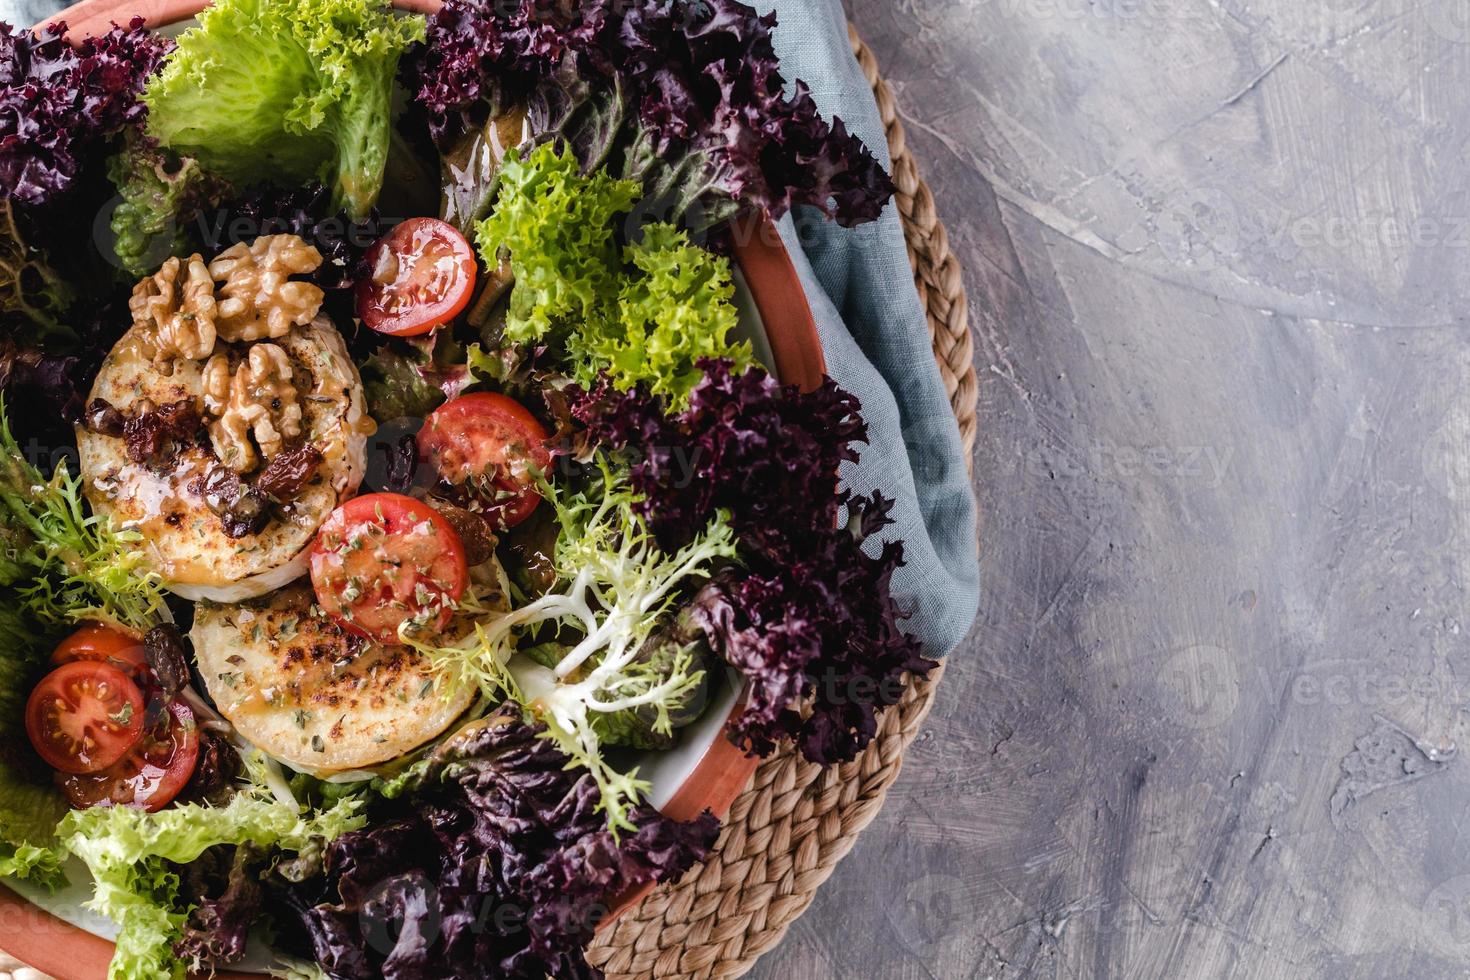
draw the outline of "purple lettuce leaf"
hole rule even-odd
[[[450,0],[430,19],[427,38],[404,55],[401,72],[402,82],[428,116],[430,134],[444,148],[491,113],[526,100],[537,83],[551,75],[567,53],[592,53],[608,22],[611,0],[591,0],[576,4],[545,0]]]
[[[666,547],[679,547],[704,527],[716,509],[729,509],[743,541],[773,555],[804,546],[807,539],[791,530],[828,533],[838,520],[837,470],[841,463],[858,460],[857,444],[868,438],[857,400],[829,379],[807,394],[783,386],[758,367],[738,374],[726,360],[701,361],[707,377],[691,392],[688,410],[676,416],[667,416],[665,404],[636,389],[621,393],[606,381],[574,403],[574,413],[597,438],[631,455],[634,487],[647,496],[639,508]]]
[[[181,876],[181,899],[190,909],[180,938],[174,946],[175,954],[194,972],[211,972],[218,967],[239,961],[244,955],[250,930],[260,915],[264,891],[261,881],[262,855],[249,845],[239,845],[227,860],[220,852],[229,849],[215,848],[186,868]]]
[[[861,499],[837,488],[838,466],[859,458],[855,444],[867,438],[856,399],[829,379],[810,393],[782,387],[758,367],[736,375],[727,361],[704,361],[707,377],[691,394],[688,410],[670,417],[664,404],[639,391],[619,392],[605,383],[573,400],[573,412],[594,437],[628,457],[633,488],[645,496],[639,508],[666,548],[682,546],[720,509],[728,511],[741,542],[745,570],[720,577],[697,596],[690,611],[717,652],[749,679],[750,696],[730,735],[750,752],[765,755],[783,740],[795,740],[806,758],[825,764],[852,759],[876,734],[877,711],[899,700],[904,673],[922,674],[935,667],[901,626],[904,615],[891,594],[891,575],[904,562],[901,542],[878,542],[893,504],[878,494]]]
[[[81,366],[75,356],[59,356],[17,343],[9,330],[0,334],[0,391],[9,406],[29,406],[36,410],[12,414],[22,439],[41,434],[41,430],[28,423],[70,423],[81,417],[83,395]],[[46,429],[65,436],[65,426],[49,425]]]
[[[649,161],[674,161],[683,154],[705,155],[709,172],[719,175],[719,190],[736,201],[763,207],[776,219],[798,204],[814,206],[847,227],[876,219],[893,192],[893,183],[870,150],[837,119],[829,125],[818,111],[807,86],[797,81],[788,96],[771,39],[776,15],[761,17],[739,0],[710,0],[700,4],[642,3],[629,8],[619,30],[619,64],[641,96],[638,109],[643,123],[655,137]]]
[[[872,153],[837,120],[823,120],[806,86],[798,81],[787,90],[771,40],[774,15],[761,16],[737,0],[592,2],[570,6],[546,0],[450,0],[430,21],[427,41],[406,56],[403,78],[443,149],[494,113],[528,101],[541,138],[564,138],[589,168],[606,161],[617,175],[641,179],[660,217],[681,217],[695,231],[711,228],[745,208],[763,208],[777,219],[797,204],[813,205],[848,227],[877,217],[893,192],[893,183]],[[570,111],[580,105],[604,103],[614,93],[631,107],[615,141],[599,127],[588,128],[586,112]],[[602,110],[594,116],[599,123],[615,117]],[[537,111],[547,104],[561,111]]]
[[[285,904],[295,910],[294,922],[283,924],[285,939],[311,955],[333,977],[405,979],[476,976],[494,978],[595,977],[582,952],[611,900],[629,888],[678,876],[707,854],[719,829],[710,813],[686,825],[671,821],[646,806],[635,816],[635,831],[616,840],[606,828],[595,783],[585,771],[566,768],[567,759],[515,710],[504,710],[454,739],[405,781],[386,790],[397,802],[368,828],[341,836],[327,848],[323,875],[290,889]]]
[[[44,205],[68,191],[103,142],[127,126],[141,121],[146,111],[139,98],[149,76],[155,72],[174,43],[145,29],[142,18],[135,17],[126,27],[117,27],[74,48],[64,39],[65,25],[56,24],[39,35],[0,22],[0,196],[13,198],[29,206]]]

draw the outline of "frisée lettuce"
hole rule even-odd
[[[712,514],[726,515],[738,534],[744,566],[742,575],[723,577],[703,591],[690,610],[719,654],[749,680],[749,696],[729,735],[751,753],[769,754],[778,742],[794,740],[808,760],[825,765],[852,759],[876,734],[878,713],[902,696],[904,674],[922,675],[936,666],[902,627],[904,613],[891,594],[891,576],[904,561],[902,542],[881,539],[892,503],[877,492],[862,497],[837,488],[838,466],[855,461],[867,433],[856,399],[829,379],[809,393],[783,386],[757,367],[742,371],[727,362],[705,362],[706,378],[691,394],[686,411],[668,416],[662,401],[641,390],[619,392],[606,382],[574,401],[572,410],[606,446],[641,453],[628,478],[639,497],[636,507],[665,547],[675,547],[700,533]]]
[[[51,628],[90,618],[114,623],[142,632],[152,626],[164,600],[160,576],[149,570],[138,531],[114,529],[107,518],[85,512],[80,478],[72,477],[63,461],[48,480],[29,462],[11,431],[4,404],[0,402],[0,521],[0,535],[8,542],[4,574],[19,586],[19,600],[24,611],[36,621]]]
[[[629,712],[649,712],[653,731],[667,734],[672,728],[671,713],[686,710],[688,695],[704,683],[704,673],[693,649],[680,647],[664,657],[644,657],[645,644],[676,607],[682,591],[705,582],[720,564],[735,559],[735,537],[724,515],[716,513],[700,533],[678,550],[662,551],[635,510],[635,496],[603,460],[589,488],[575,495],[561,495],[548,484],[542,486],[561,527],[554,557],[558,588],[508,613],[485,618],[475,633],[459,646],[435,650],[404,636],[457,684],[476,683],[490,695],[507,696],[531,707],[560,751],[590,772],[600,791],[599,807],[614,832],[634,829],[629,816],[648,788],[635,769],[624,773],[606,758],[599,732],[605,731],[606,718]],[[572,636],[553,667],[547,668],[526,657],[513,659],[525,639],[553,639]]]

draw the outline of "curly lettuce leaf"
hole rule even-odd
[[[603,371],[623,390],[642,384],[654,395],[681,406],[690,392],[705,376],[698,362],[705,358],[727,358],[742,370],[754,361],[749,343],[732,343],[730,337],[738,322],[729,260],[690,244],[687,234],[671,225],[659,223],[643,227],[641,240],[626,247],[624,256],[629,266],[638,271],[625,276],[617,301],[616,315],[592,319],[568,340],[578,382],[589,387]]]
[[[333,187],[336,202],[358,221],[368,216],[381,188],[391,134],[391,88],[400,55],[409,44],[424,37],[424,20],[417,16],[396,17],[388,6],[371,0],[223,0],[199,14],[199,25],[180,36],[177,51],[145,91],[149,134],[178,153],[198,158],[204,168],[242,186],[253,182],[304,183],[316,178]]]
[[[590,171],[610,160],[618,176],[638,180],[652,207],[696,232],[711,228],[743,210],[765,209],[777,218],[798,204],[819,208],[846,227],[877,218],[894,191],[893,183],[872,152],[837,119],[823,118],[806,84],[786,84],[771,39],[776,20],[737,0],[588,0],[575,4],[547,4],[542,0],[448,0],[430,19],[427,44],[416,46],[405,61],[404,82],[426,114],[431,135],[445,148],[491,113],[523,100],[530,105],[539,138],[566,140]],[[627,113],[603,113],[610,95],[628,106]]]
[[[48,205],[69,193],[97,149],[118,132],[142,119],[144,112],[138,94],[173,43],[145,29],[143,17],[133,17],[127,24],[72,45],[62,22],[37,32],[0,23],[0,198],[15,200],[29,206]]]
[[[606,445],[639,453],[629,478],[640,497],[636,508],[667,548],[692,539],[712,515],[726,513],[740,540],[743,571],[720,576],[696,598],[689,611],[721,657],[749,678],[749,695],[731,730],[734,741],[753,753],[768,754],[780,740],[795,740],[808,760],[825,765],[853,758],[876,733],[878,712],[902,696],[904,673],[924,674],[935,666],[902,628],[903,613],[891,592],[891,575],[903,562],[902,542],[880,539],[892,504],[880,495],[858,496],[837,487],[838,466],[857,460],[856,445],[868,436],[856,399],[829,379],[809,393],[782,386],[758,367],[739,372],[726,362],[710,362],[685,411],[669,416],[662,401],[641,389],[622,393],[606,382],[573,403],[573,413]]]
[[[140,533],[114,529],[107,518],[87,513],[80,479],[71,476],[64,460],[48,480],[29,463],[11,431],[4,403],[0,400],[0,528],[16,549],[10,559],[20,566],[26,584],[20,588],[20,603],[25,612],[46,626],[63,626],[86,618],[113,622],[141,633],[156,624],[156,616],[165,603],[160,576],[148,569]]]
[[[618,838],[607,829],[597,809],[598,790],[593,778],[571,763],[523,712],[511,706],[463,729],[397,787],[400,795],[371,827],[341,836],[329,846],[322,875],[292,888],[282,905],[296,912],[297,929],[282,932],[292,950],[310,954],[333,977],[490,977],[518,980],[594,977],[583,951],[614,898],[646,882],[673,880],[706,855],[718,834],[718,821],[709,813],[680,824],[643,805],[629,816],[634,829]]]
[[[133,141],[126,149],[109,160],[109,175],[121,199],[108,222],[115,238],[111,249],[121,266],[134,277],[150,274],[169,256],[187,254],[190,238],[185,218],[217,187],[217,182],[204,173],[197,160]]]
[[[601,735],[620,726],[631,712],[647,731],[669,737],[677,718],[683,722],[706,682],[703,659],[694,643],[676,643],[661,654],[647,645],[674,612],[682,594],[704,583],[719,565],[736,557],[735,537],[723,515],[715,514],[704,529],[681,548],[663,551],[635,509],[636,497],[604,461],[588,489],[574,495],[563,494],[543,481],[542,489],[561,527],[553,559],[557,582],[551,591],[508,613],[485,617],[464,641],[441,649],[426,644],[404,629],[400,639],[420,652],[451,685],[475,684],[489,697],[508,698],[529,706],[546,726],[546,736],[595,779],[608,824],[615,833],[633,829],[629,818],[648,787],[635,771],[623,772],[607,757]],[[548,667],[516,655],[522,648],[544,636],[575,637]]]
[[[493,213],[476,227],[476,240],[481,255],[490,269],[499,266],[502,251],[508,254],[515,283],[505,330],[506,339],[517,344],[539,340],[551,334],[556,326],[577,330],[582,322],[605,315],[610,300],[618,291],[618,254],[613,221],[632,207],[640,191],[635,183],[615,180],[604,173],[583,175],[575,156],[547,144],[535,148],[523,162],[515,150],[501,163],[499,192]]]
[[[640,238],[618,251],[616,221],[637,198],[637,185],[600,174],[584,175],[570,150],[543,143],[523,161],[513,152],[502,166],[495,211],[476,228],[477,244],[487,264],[496,265],[507,255],[515,282],[503,337],[512,344],[545,341],[561,353],[573,378],[588,386],[604,373],[623,391],[641,384],[673,405],[681,405],[704,375],[699,360],[720,357],[742,367],[753,361],[749,345],[730,340],[738,320],[729,260],[693,245],[685,232],[662,222],[640,228]]]
[[[187,804],[152,813],[122,807],[85,809],[68,814],[60,827],[63,849],[84,861],[95,882],[95,892],[87,907],[114,920],[120,929],[109,973],[110,980],[184,977],[184,965],[173,949],[183,934],[188,911],[179,902],[180,879],[173,866],[190,864],[214,846],[250,844],[278,852],[299,853],[364,825],[360,799],[349,797],[322,811],[304,812],[291,803],[276,799],[258,785],[238,794],[224,807]]]

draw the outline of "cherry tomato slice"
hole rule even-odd
[[[455,485],[467,484],[477,492],[482,511],[499,530],[511,528],[526,520],[542,500],[533,480],[536,472],[545,473],[551,465],[547,431],[525,407],[507,396],[493,393],[475,393],[452,400],[430,414],[417,439],[421,458],[430,463],[444,480]]]
[[[58,645],[51,656],[52,665],[58,666],[77,661],[101,662],[117,668],[137,680],[148,676],[149,670],[145,647],[141,641],[118,630],[90,622],[82,626]]]
[[[97,661],[77,661],[59,667],[44,678],[32,692],[27,703],[25,721],[28,736],[40,757],[54,769],[73,774],[95,773],[117,762],[141,739],[144,722],[144,701],[139,687],[120,669]]]
[[[407,620],[442,630],[452,617],[454,604],[463,595],[469,573],[462,541],[449,522],[429,506],[413,498],[395,494],[372,494],[350,500],[331,514],[321,528],[311,554],[311,576],[319,606],[351,632],[387,644],[399,643],[399,626]]]
[[[365,258],[371,273],[355,287],[356,313],[370,329],[392,336],[414,336],[426,333],[456,317],[470,301],[474,291],[477,267],[474,254],[468,242],[454,227],[438,219],[419,217],[401,222],[367,251]]]
[[[58,785],[75,808],[125,806],[152,812],[161,809],[179,794],[193,775],[199,756],[199,738],[192,711],[183,702],[173,701],[168,706],[167,728],[160,732],[148,731],[134,749],[115,764],[101,772],[87,775],[66,775],[58,777]]]

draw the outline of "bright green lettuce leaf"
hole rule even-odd
[[[45,626],[61,626],[85,619],[107,620],[142,632],[152,627],[165,600],[160,578],[147,567],[140,533],[113,529],[108,518],[87,514],[79,478],[72,477],[64,460],[49,479],[28,462],[10,430],[4,404],[0,402],[0,526],[5,529],[0,535],[14,551],[7,557],[21,568],[23,578],[30,582],[18,590],[23,611]]]
[[[606,315],[619,289],[618,260],[614,220],[631,208],[641,192],[636,182],[616,180],[600,172],[585,176],[571,151],[559,151],[550,143],[537,146],[523,162],[513,150],[501,164],[499,191],[493,213],[476,227],[476,242],[487,267],[497,268],[502,250],[508,254],[515,282],[504,336],[511,342],[521,343],[543,339],[557,326],[578,330],[587,319]]]
[[[704,375],[696,363],[703,358],[729,358],[740,373],[753,361],[749,343],[732,344],[730,337],[738,322],[729,260],[691,244],[686,233],[669,224],[655,223],[642,228],[642,239],[624,249],[628,266],[638,271],[624,276],[615,316],[592,318],[568,340],[578,382],[591,386],[599,371],[606,371],[617,387],[626,390],[640,383],[673,405],[682,405]]]
[[[738,321],[730,261],[692,244],[684,230],[658,222],[638,229],[641,237],[618,253],[616,223],[640,195],[637,182],[615,180],[602,172],[584,174],[572,153],[548,143],[537,147],[524,162],[513,153],[502,165],[495,209],[475,230],[481,257],[493,267],[507,254],[515,282],[503,337],[512,343],[547,342],[562,353],[573,377],[588,386],[604,371],[621,390],[641,383],[678,408],[703,375],[696,363],[703,358],[729,358],[741,369],[753,360],[749,345],[730,340]]]
[[[199,14],[199,25],[180,36],[177,50],[145,90],[149,134],[182,155],[196,157],[206,170],[239,184],[255,182],[302,183],[317,178],[334,188],[335,201],[357,220],[367,216],[380,191],[390,143],[392,82],[404,47],[425,36],[422,16],[396,17],[387,4],[370,0],[222,0]]]
[[[179,878],[169,865],[189,864],[213,846],[249,843],[278,852],[297,853],[365,824],[359,797],[348,797],[321,811],[304,810],[271,794],[268,788],[258,783],[234,796],[225,807],[187,804],[152,813],[121,807],[75,811],[67,815],[60,828],[63,848],[85,862],[95,882],[95,893],[86,906],[116,921],[120,929],[109,973],[110,980],[148,980],[184,977],[184,965],[173,955],[173,946],[182,933],[187,911],[179,906]]]

